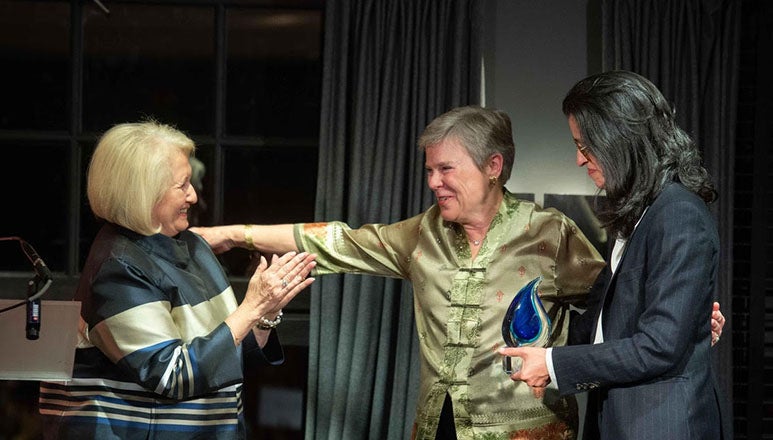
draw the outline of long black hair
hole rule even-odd
[[[563,100],[563,112],[567,117],[573,116],[579,128],[584,146],[596,159],[605,179],[604,187],[610,210],[599,213],[599,218],[609,232],[628,238],[644,210],[669,182],[679,182],[702,198],[707,203],[714,201],[717,195],[706,169],[702,166],[700,154],[693,140],[676,124],[675,113],[661,93],[649,80],[635,73],[627,71],[611,71],[588,77],[575,84]]]

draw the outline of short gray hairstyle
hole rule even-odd
[[[499,110],[485,108],[478,106],[466,106],[455,108],[435,118],[425,129],[419,138],[418,143],[419,148],[424,151],[429,147],[437,144],[448,138],[455,138],[468,152],[480,170],[494,153],[500,153],[503,158],[502,172],[498,178],[498,184],[503,187],[510,176],[514,162],[515,149],[514,145],[510,117],[504,112]]]

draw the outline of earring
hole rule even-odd
[[[498,177],[496,176],[490,176],[489,179],[489,183],[491,187],[493,187],[497,184],[498,180]]]

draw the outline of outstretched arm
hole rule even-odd
[[[202,236],[217,255],[237,247],[259,251],[264,254],[274,254],[281,255],[291,251],[298,251],[293,234],[293,224],[263,225],[252,225],[237,224],[208,227],[191,227],[190,231]]]

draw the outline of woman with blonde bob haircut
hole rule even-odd
[[[284,360],[275,328],[281,321],[282,307],[315,280],[307,277],[315,264],[315,254],[292,252],[272,258],[270,267],[264,256],[250,279],[243,301],[239,305],[226,275],[206,241],[189,230],[188,209],[197,202],[197,194],[191,182],[192,169],[189,161],[195,149],[193,141],[175,128],[152,121],[118,124],[102,135],[89,165],[88,196],[94,214],[105,221],[92,245],[74,298],[82,303],[79,343],[76,352],[73,379],[64,383],[40,382],[40,406],[46,438],[89,439],[241,439],[247,437],[241,402],[243,370],[259,360],[276,365]]]
[[[173,155],[181,152],[188,157],[192,156],[195,150],[194,142],[184,134],[171,126],[152,121],[136,123],[127,123],[114,126],[103,135],[99,145],[109,145],[110,148],[97,148],[92,158],[89,169],[87,194],[92,210],[96,216],[109,222],[115,223],[145,235],[150,235],[160,232],[160,225],[154,223],[151,217],[153,208],[163,195],[172,179],[169,163]]]

